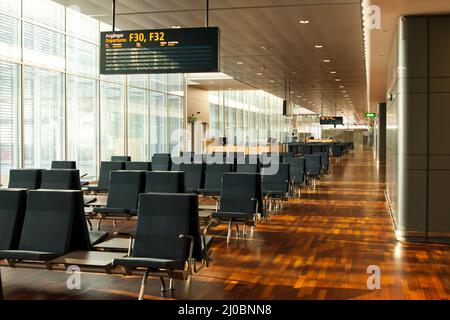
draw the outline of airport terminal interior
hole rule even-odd
[[[0,300],[446,300],[450,300],[450,192],[450,8],[448,0],[21,0],[0,0]]]

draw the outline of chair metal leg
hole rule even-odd
[[[240,237],[240,231],[239,226],[240,225],[236,224],[236,236],[239,237]]]
[[[169,289],[170,291],[174,291],[175,290],[174,283],[175,285],[175,280],[172,278],[170,278],[169,283]]]
[[[100,231],[101,224],[102,218],[100,217],[97,222],[97,230]]]
[[[139,296],[139,300],[143,300],[144,299],[145,289],[148,277],[149,270],[147,268],[144,273],[141,285]]]
[[[230,243],[232,228],[232,219],[230,219],[228,229],[227,239],[227,243]]]
[[[86,218],[87,224],[88,222],[89,230],[90,231],[94,230],[93,229],[92,223],[90,219],[88,218]]]
[[[161,292],[165,292],[167,290],[166,287],[165,281],[163,277],[160,277],[161,287]]]
[[[113,223],[113,228],[116,228],[117,226],[117,222],[114,218]]]

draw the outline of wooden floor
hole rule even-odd
[[[375,166],[370,152],[349,154],[342,163],[334,165],[331,174],[326,177],[312,190],[305,191],[300,200],[292,200],[285,211],[273,216],[271,221],[259,225],[247,239],[233,239],[230,245],[226,244],[225,227],[214,230],[217,237],[212,248],[212,256],[214,260],[209,269],[203,269],[188,282],[176,282],[176,293],[163,298],[197,299],[450,299],[450,247],[442,245],[406,244],[395,241],[393,227],[384,196],[383,170]],[[67,273],[18,269],[2,269],[5,299],[136,299],[141,278],[104,275],[82,274],[81,290],[69,291],[66,287]],[[374,264],[381,268],[381,290],[371,290],[367,289],[367,267]],[[159,280],[150,279],[146,294],[146,299],[161,299]]]

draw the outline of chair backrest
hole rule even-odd
[[[281,154],[281,158],[282,162],[285,162],[285,160],[289,159],[294,157],[294,153],[292,152],[282,152]]]
[[[21,188],[33,190],[39,188],[41,183],[42,171],[41,169],[11,169],[10,171],[8,188]]]
[[[303,158],[293,158],[288,160],[286,163],[289,164],[289,179],[291,182],[298,183],[303,183],[305,178],[305,159]]]
[[[40,189],[65,190],[81,190],[79,170],[75,169],[54,169],[50,170],[42,170],[42,179]]]
[[[183,269],[188,258],[189,248],[187,239],[180,239],[180,235],[190,235],[190,223],[192,215],[198,215],[198,196],[190,194],[173,194],[147,193],[140,195],[139,200],[138,220],[136,230],[136,234],[133,252],[133,257],[165,259],[179,261],[177,269]]]
[[[236,172],[239,173],[257,173],[259,172],[259,168],[257,164],[237,164],[236,168]]]
[[[328,170],[329,162],[329,156],[328,152],[323,152],[319,155],[321,155],[321,163],[322,167],[324,170]]]
[[[312,151],[313,155],[315,153],[321,153],[322,151],[322,144],[316,144],[312,145]]]
[[[259,174],[245,173],[227,173],[223,174],[222,189],[220,205],[220,211],[238,213],[249,214],[256,213],[256,204],[261,200],[261,177]]]
[[[26,206],[27,189],[0,189],[0,250],[15,250],[18,248],[24,219]]]
[[[129,156],[111,156],[111,161],[122,162],[127,162],[131,161],[131,157]]]
[[[319,152],[318,154],[314,154],[304,155],[305,161],[305,167],[307,170],[311,168],[320,168],[321,166],[321,155]]]
[[[152,171],[169,171],[171,168],[171,158],[170,154],[154,154],[152,157]]]
[[[269,192],[275,192],[284,194],[288,192],[289,174],[289,164],[279,164],[278,170],[274,175],[270,169],[271,168],[263,168],[261,173],[262,177],[262,190],[264,193]]]
[[[131,161],[127,161],[125,164],[125,170],[132,170],[147,171],[151,171],[151,162],[145,162]]]
[[[205,177],[205,168],[204,164],[191,164],[180,164],[180,171],[184,172],[184,188],[185,192],[192,193],[196,192],[204,187]]]
[[[145,180],[145,171],[113,171],[111,174],[111,181],[108,195],[107,204],[107,208],[114,208],[130,210],[137,209],[138,201],[138,197],[140,193],[144,192]]]
[[[82,191],[52,190],[34,190],[28,192],[27,203],[25,217],[19,246],[19,250],[46,252],[62,254],[67,253],[70,249],[70,243],[74,221],[75,211],[80,207],[79,198]]]
[[[222,179],[222,174],[232,172],[232,168],[234,166],[231,164],[208,164],[207,166],[206,164],[205,183],[205,189],[215,189],[219,190],[221,189]]]
[[[184,176],[183,172],[167,171],[154,171],[148,172],[146,174],[145,193],[184,193]]]
[[[52,161],[51,165],[51,169],[76,169],[76,161]]]
[[[102,161],[100,165],[100,174],[98,182],[98,189],[107,191],[108,190],[109,190],[110,181],[110,177],[111,171],[115,171],[122,170],[125,168],[125,162],[113,161]]]
[[[306,144],[304,144],[300,147],[302,148],[302,152],[300,153],[307,154],[312,154],[312,145]]]

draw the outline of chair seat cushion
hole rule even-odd
[[[113,259],[113,266],[122,266],[135,268],[138,267],[154,269],[179,269],[183,268],[184,264],[180,261],[176,260],[161,259],[155,258],[133,257],[126,257],[128,258]]]
[[[219,211],[217,212],[213,212],[212,215],[213,218],[223,218],[228,219],[232,218],[237,219],[253,219],[254,214],[234,212],[223,212]]]
[[[55,253],[35,251],[17,250],[0,250],[0,259],[20,260],[41,261],[49,261],[54,259],[64,254],[62,253]]]
[[[108,215],[113,215],[111,216],[118,215],[136,215],[138,210],[134,209],[115,208],[101,207],[95,207],[93,210],[93,212],[98,213],[100,213]]]
[[[92,247],[93,246],[105,241],[109,236],[109,233],[105,231],[89,231],[89,236]]]

